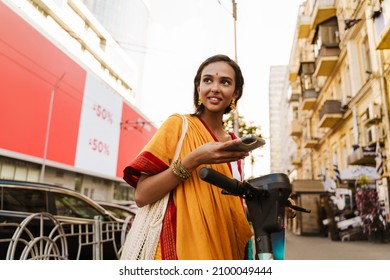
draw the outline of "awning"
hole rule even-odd
[[[325,192],[324,185],[322,181],[320,180],[294,180],[292,183],[292,191],[293,193],[304,192]]]

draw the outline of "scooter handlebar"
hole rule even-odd
[[[311,213],[311,210],[309,209],[305,209],[307,208],[300,207],[296,205],[291,204],[290,200],[289,202],[288,200],[286,203],[286,206],[297,211],[303,212],[306,213]]]
[[[199,173],[199,177],[203,180],[224,190],[230,194],[242,197],[244,197],[247,195],[246,191],[241,182],[235,179],[230,178],[210,168],[204,167],[200,169]]]

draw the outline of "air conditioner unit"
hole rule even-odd
[[[379,105],[375,103],[369,106],[370,116],[373,119],[380,119],[381,117],[381,109],[380,105]]]
[[[366,129],[366,145],[369,146],[377,142],[377,141],[381,141],[384,135],[384,131],[382,127],[375,125],[373,125]]]
[[[367,126],[379,123],[381,120],[382,116],[381,111],[381,106],[375,103],[370,105],[367,107],[365,115],[366,115],[365,124]]]

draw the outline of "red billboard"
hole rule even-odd
[[[121,123],[125,120],[148,122],[129,105],[107,84],[75,60],[71,58],[28,23],[4,4],[0,2],[0,110],[1,114],[0,127],[0,148],[6,150],[43,159],[46,146],[47,150],[46,160],[72,166],[80,170],[85,170],[104,175],[122,177],[122,170],[138,153],[154,133],[156,129],[149,125],[149,129],[121,130]]]

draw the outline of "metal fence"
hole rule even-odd
[[[5,256],[5,260],[43,260],[86,259],[99,260],[106,259],[108,250],[110,253],[110,259],[119,259],[127,233],[131,226],[132,220],[130,217],[124,222],[102,221],[97,217],[93,220],[89,220],[80,221],[80,223],[60,221],[52,215],[48,213],[36,213],[25,218],[20,224],[12,223],[0,223],[0,232],[10,231],[14,230],[12,237],[0,239],[0,245],[7,250]],[[32,224],[34,229],[32,232]]]

